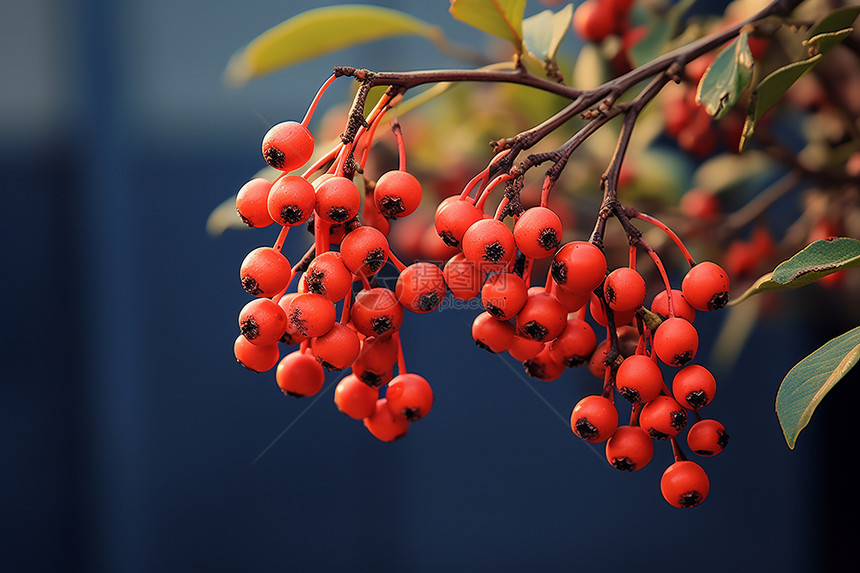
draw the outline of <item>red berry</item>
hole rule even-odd
[[[567,308],[568,312],[575,312],[581,309],[585,304],[589,302],[592,293],[590,292],[578,293],[557,287],[553,282],[552,294]]]
[[[451,292],[452,296],[459,300],[473,300],[481,291],[483,281],[485,274],[470,261],[468,261],[462,253],[458,253],[449,259],[445,265],[443,271],[443,277],[448,288]]]
[[[353,363],[352,368],[353,373],[366,384],[372,387],[378,387],[388,382],[393,377],[393,366],[397,359],[397,342],[390,336],[366,338],[361,342],[359,355]]]
[[[267,208],[269,216],[275,221],[282,225],[289,226],[296,226],[305,223],[313,213],[316,202],[314,187],[305,179],[298,176],[288,175],[281,177],[273,183],[267,199]]]
[[[320,294],[333,303],[345,298],[352,286],[352,274],[344,264],[340,253],[328,251],[317,256],[309,265],[300,282],[305,286],[307,292]]]
[[[660,395],[644,405],[641,410],[639,419],[641,428],[653,439],[664,440],[677,435],[686,426],[688,419],[686,410],[671,397]]]
[[[591,395],[584,398],[577,403],[573,410],[571,417],[571,427],[574,433],[583,440],[593,443],[605,442],[616,430],[618,425],[618,413],[613,403],[605,397],[597,395]]]
[[[378,398],[378,391],[364,383],[354,374],[350,374],[344,378],[337,384],[334,394],[334,401],[339,411],[354,419],[362,419],[372,415],[375,410],[376,402]]]
[[[683,508],[695,507],[705,500],[709,491],[709,482],[706,472],[695,462],[683,460],[675,462],[666,469],[661,478],[661,491],[667,502],[676,507]]]
[[[249,227],[262,228],[270,225],[273,221],[267,209],[267,199],[273,183],[264,178],[256,178],[249,181],[239,190],[236,200],[236,206],[238,214],[244,223]]]
[[[548,257],[554,254],[560,243],[562,235],[562,223],[557,214],[549,208],[537,206],[526,210],[516,222],[513,232],[518,249],[527,256],[538,259]]]
[[[279,251],[270,247],[260,247],[251,251],[242,262],[240,269],[240,280],[245,291],[254,296],[271,298],[285,289],[291,277],[291,266],[286,257]]]
[[[675,316],[686,320],[691,323],[694,321],[696,313],[695,309],[687,303],[682,291],[677,289],[672,289],[672,296],[673,308]],[[669,317],[668,302],[668,297],[665,289],[655,296],[652,301],[650,310],[665,317]]]
[[[590,42],[600,42],[613,32],[615,28],[615,16],[611,10],[604,4],[598,0],[586,0],[575,9],[572,25],[574,30],[582,40]]]
[[[551,264],[551,275],[555,283],[563,289],[571,292],[582,293],[591,292],[603,282],[606,275],[607,267],[605,256],[601,250],[593,244],[583,241],[574,241],[566,244],[556,253]]]
[[[325,335],[311,339],[310,347],[317,360],[328,370],[341,370],[352,365],[360,352],[360,340],[354,330],[340,323],[335,323]]]
[[[372,275],[378,272],[386,263],[390,254],[388,241],[385,235],[375,227],[363,226],[355,229],[346,235],[341,243],[340,250],[342,261],[351,273],[355,274],[362,273],[366,275]]]
[[[366,336],[380,336],[396,332],[401,326],[404,312],[395,295],[391,290],[380,287],[365,289],[356,294],[350,312],[350,316],[353,326],[360,332]]]
[[[605,375],[605,371],[607,366],[606,361],[610,344],[608,340],[602,340],[597,346],[589,359],[588,366],[589,371],[596,377],[603,380]]]
[[[316,203],[315,212],[325,221],[331,223],[343,223],[355,217],[361,205],[361,194],[353,181],[344,177],[335,176],[327,179],[317,186],[316,193]]]
[[[251,301],[244,306],[239,315],[239,325],[242,335],[253,344],[263,346],[269,346],[277,343],[285,331],[287,324],[287,317],[284,311],[278,304],[267,298],[259,298]]]
[[[712,221],[720,215],[721,211],[720,203],[715,194],[709,190],[698,188],[689,190],[681,197],[679,207],[683,215],[692,218]]]
[[[460,200],[459,195],[447,198],[441,202],[436,211],[434,225],[437,233],[447,245],[459,248],[465,233],[472,224],[482,219],[482,214],[473,204],[466,200]]]
[[[445,298],[446,290],[442,269],[430,263],[419,262],[411,265],[402,271],[397,280],[395,291],[397,298],[405,309],[418,313],[425,313],[430,312],[439,306]]]
[[[538,341],[547,342],[552,341],[560,335],[567,325],[567,309],[553,296],[540,289],[540,291],[529,295],[525,304],[516,316],[516,323],[517,333],[521,336]]]
[[[465,233],[462,242],[463,251],[467,259],[471,261],[487,272],[504,270],[513,259],[516,251],[516,244],[512,233],[504,223],[495,219],[483,219],[471,225]]]
[[[513,341],[508,349],[509,354],[517,361],[523,362],[536,356],[544,349],[544,343],[539,341],[534,340],[515,335]]]
[[[321,390],[324,382],[324,373],[323,368],[316,360],[312,354],[300,351],[295,351],[282,359],[278,365],[276,372],[276,380],[282,391],[288,395],[296,397],[305,397],[314,395]]]
[[[728,275],[721,267],[711,261],[706,261],[697,264],[688,271],[682,282],[682,289],[685,298],[690,305],[696,309],[706,311],[720,309],[728,303],[728,293],[730,286]]]
[[[554,361],[550,354],[548,345],[545,345],[542,351],[534,357],[523,362],[526,373],[531,377],[547,382],[555,380],[561,376],[565,369],[564,365]]]
[[[251,371],[260,372],[264,372],[269,370],[277,364],[280,356],[277,343],[267,346],[261,346],[252,344],[244,336],[239,335],[234,343],[234,354],[238,362]]]
[[[513,325],[507,321],[501,321],[494,318],[487,312],[483,312],[477,316],[473,322],[471,331],[473,338],[478,346],[492,353],[498,353],[508,349],[514,341],[515,333]]]
[[[697,410],[705,406],[711,402],[715,394],[716,388],[716,382],[714,376],[704,366],[693,364],[685,367],[678,371],[673,380],[672,389],[675,399],[681,404],[692,409]]]
[[[374,437],[384,442],[391,442],[403,437],[408,432],[409,422],[405,417],[399,417],[394,415],[388,406],[386,398],[381,398],[376,401],[374,412],[368,417],[364,418],[364,425]]]
[[[374,201],[380,213],[387,218],[398,218],[405,217],[413,213],[420,203],[422,196],[421,185],[415,177],[406,171],[394,170],[382,175],[378,180],[374,189]]]
[[[659,367],[650,357],[640,354],[627,357],[619,367],[616,376],[616,386],[620,394],[631,403],[645,403],[654,400],[660,393],[664,385],[661,371]]]
[[[481,300],[484,307],[489,314],[499,320],[508,320],[515,317],[524,306],[528,298],[528,288],[522,278],[513,273],[501,272],[488,277],[481,290]]]
[[[646,287],[644,279],[636,270],[626,267],[622,267],[612,271],[606,278],[604,285],[604,294],[606,302],[613,310],[621,312],[634,310],[643,305],[646,292]]]
[[[720,422],[710,419],[704,419],[695,423],[688,432],[687,437],[687,442],[690,449],[698,455],[708,457],[716,455],[723,451],[727,444],[729,439],[724,427]]]
[[[287,332],[291,334],[298,334],[304,339],[322,336],[330,330],[336,321],[336,310],[332,302],[321,295],[314,293],[296,293],[288,299],[286,311],[287,321]]]
[[[585,321],[575,317],[568,319],[564,331],[549,345],[549,352],[553,361],[568,367],[577,367],[582,365],[590,359],[597,345],[596,335],[592,327]]]
[[[286,121],[273,126],[264,136],[262,146],[262,152],[267,164],[276,169],[286,172],[290,172],[304,165],[311,158],[314,148],[314,138],[308,129],[301,124],[293,121]]]
[[[654,333],[653,348],[658,357],[666,364],[677,367],[683,366],[693,359],[697,351],[698,345],[698,335],[694,326],[684,319],[675,317],[663,321]]]
[[[654,447],[652,439],[638,426],[619,426],[613,434],[607,441],[605,451],[607,459],[612,466],[619,470],[632,472],[644,468],[653,458]]]
[[[386,392],[387,406],[396,417],[403,417],[412,422],[418,421],[427,415],[432,407],[433,399],[432,389],[426,379],[418,375],[410,373],[403,373],[394,378],[388,385]]]
[[[592,317],[599,324],[604,327],[608,326],[608,322],[603,302],[595,294],[591,293],[589,301],[589,311]],[[631,310],[614,312],[613,316],[616,327],[618,327],[629,324],[635,316],[636,309]]]

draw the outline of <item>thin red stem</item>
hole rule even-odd
[[[334,81],[338,77],[333,74],[320,88],[312,101],[306,114],[301,123],[305,128],[308,125],[323,94]]]
[[[631,212],[628,215],[655,225],[659,228],[675,243],[682,253],[690,267],[694,266],[696,263],[695,261],[679,237],[666,225],[654,217],[634,210],[628,210]]]
[[[396,343],[397,349],[397,354],[398,374],[401,375],[406,374],[407,372],[401,339],[398,331],[392,335]]]

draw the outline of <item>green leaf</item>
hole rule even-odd
[[[816,281],[825,276],[844,269],[860,266],[860,240],[842,237],[815,241],[786,261],[779,264],[773,271],[761,277],[741,296],[729,303],[733,305],[737,304],[752,296],[765,291],[795,289]]]
[[[452,0],[449,10],[453,17],[463,22],[490,34],[507,40],[513,43],[518,52],[522,51],[523,36],[522,25],[526,0]]]
[[[425,37],[438,43],[445,41],[439,28],[399,11],[370,5],[348,4],[313,9],[299,14],[266,31],[231,57],[225,72],[226,81],[233,85],[241,85],[252,79],[318,56],[359,44],[390,37],[413,35]]]
[[[818,35],[832,32],[836,32],[850,27],[860,14],[860,5],[856,6],[849,6],[838,9],[832,12],[809,30],[806,39],[810,39]]]
[[[769,175],[775,164],[766,153],[753,150],[745,154],[725,153],[714,156],[702,162],[696,171],[693,179],[695,187],[703,187],[715,192],[720,192],[737,187],[748,181]]]
[[[806,73],[819,62],[824,54],[819,54],[811,58],[784,66],[776,70],[763,79],[752,92],[740,143],[740,151],[745,150],[754,132],[758,122],[764,115],[802,75]]]
[[[654,59],[665,52],[670,41],[674,36],[681,18],[692,7],[696,0],[681,0],[670,9],[665,15],[659,16],[651,15],[650,19],[648,35],[634,45],[631,51],[631,56],[634,67],[640,66]]]
[[[819,34],[803,42],[803,45],[807,47],[811,56],[825,53],[840,43],[853,33],[854,29],[851,27],[838,31]]]
[[[542,63],[546,76],[556,79],[562,79],[556,61],[556,54],[568,31],[571,27],[573,12],[573,6],[569,4],[555,14],[550,10],[545,10],[522,21],[523,38],[526,50],[537,60]]]
[[[707,112],[716,119],[722,118],[737,101],[740,95],[751,80],[754,61],[748,43],[748,33],[744,31],[720,52],[712,64],[706,71],[698,87],[696,97],[697,103],[704,105]]]
[[[813,413],[824,397],[835,385],[860,359],[860,326],[851,330],[831,340],[816,350],[792,368],[781,383],[776,400],[776,411],[789,448],[794,449],[798,435],[809,422]]]

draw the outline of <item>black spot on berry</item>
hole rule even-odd
[[[255,228],[252,222],[244,216],[237,209],[237,214],[238,212],[239,216],[245,225],[251,228]]]
[[[729,439],[728,433],[723,430],[718,430],[718,438],[717,442],[719,446],[723,449],[727,446]]]
[[[551,228],[545,228],[540,233],[537,240],[538,243],[541,248],[547,251],[555,250],[559,244],[559,239],[555,230]]]
[[[653,439],[662,440],[667,440],[669,437],[669,435],[653,428],[650,428],[648,432],[649,436]]]
[[[305,282],[308,292],[319,294],[324,296],[327,292],[324,281],[325,277],[325,273],[317,269],[306,272],[305,277]]]
[[[631,403],[636,404],[641,401],[641,396],[638,390],[630,388],[625,386],[619,389],[619,394]]]
[[[498,263],[507,252],[500,242],[496,241],[489,244],[484,247],[484,254],[482,255],[482,259],[493,263]]]
[[[288,318],[289,322],[293,329],[299,333],[303,336],[307,334],[307,322],[303,319],[302,314],[303,314],[300,308],[294,308],[290,314]]]
[[[381,268],[385,261],[385,254],[383,248],[377,248],[368,252],[367,256],[362,261],[364,266],[372,273],[376,273]]]
[[[268,165],[276,169],[279,169],[283,167],[285,162],[285,153],[272,146],[268,146],[263,152],[264,158]]]
[[[387,315],[370,318],[370,326],[372,331],[377,335],[382,335],[394,328],[394,326],[391,317]]]
[[[567,265],[563,262],[557,260],[553,260],[551,264],[551,275],[556,283],[559,285],[564,285],[567,281]]]
[[[697,491],[693,490],[693,491],[683,493],[679,497],[679,501],[681,506],[685,508],[689,508],[694,507],[700,504],[704,499],[702,495]]]
[[[482,341],[477,339],[475,341],[476,346],[485,350],[491,353],[495,354],[495,352],[486,344]]]
[[[607,304],[610,304],[616,301],[617,294],[609,283],[608,280],[605,286],[605,299]]]
[[[359,377],[362,382],[369,386],[373,388],[377,388],[382,385],[383,380],[382,375],[376,372],[369,370],[365,370]]]
[[[528,376],[539,379],[543,380],[546,376],[545,365],[537,361],[533,360],[527,360],[522,363]]]
[[[496,318],[502,318],[504,315],[504,310],[497,306],[489,302],[484,305],[487,312],[492,316]]]
[[[728,292],[723,292],[715,294],[709,301],[707,305],[709,310],[717,310],[725,307],[729,299]]]
[[[284,391],[284,395],[285,394],[294,398],[301,398],[305,397],[303,394],[289,391]]]
[[[434,290],[430,292],[419,294],[415,302],[415,307],[421,311],[429,312],[436,308],[441,303],[441,299],[438,293]]]
[[[257,282],[252,276],[246,276],[241,278],[241,282],[244,290],[250,294],[256,296],[262,294],[262,290]]]
[[[535,320],[532,320],[523,325],[522,330],[523,334],[528,338],[538,341],[542,341],[548,334],[548,329],[544,326]]]
[[[443,242],[447,245],[451,247],[459,247],[460,243],[450,231],[442,231],[438,233]]]
[[[379,207],[380,213],[385,217],[390,219],[395,218],[401,213],[405,212],[405,208],[402,200],[400,197],[393,195],[386,195],[380,200]]]
[[[708,403],[708,399],[707,395],[704,390],[696,390],[689,393],[685,396],[685,400],[692,408],[697,410],[703,407]]]
[[[280,216],[283,222],[289,225],[294,225],[301,221],[303,214],[303,210],[294,205],[286,205],[281,209]]]
[[[422,418],[420,409],[416,408],[411,408],[407,407],[402,409],[402,413],[410,422],[414,422]]]
[[[689,350],[682,353],[677,354],[673,357],[671,365],[676,366],[683,366],[689,362],[693,357],[694,354],[692,350]]]
[[[620,458],[613,458],[612,463],[613,467],[619,470],[631,472],[636,470],[636,465],[630,458],[626,457]]]
[[[344,369],[340,367],[337,367],[334,365],[324,360],[320,360],[321,365],[326,369],[330,371],[339,371]]]
[[[587,357],[578,355],[571,355],[563,358],[562,360],[562,364],[570,368],[579,367],[586,363],[591,357]]]
[[[259,325],[253,317],[249,317],[241,323],[240,328],[241,334],[250,341],[254,340],[260,335],[259,329]]]
[[[715,453],[714,452],[710,450],[701,449],[699,450],[695,450],[695,453],[702,456],[711,456]]]
[[[582,417],[577,419],[574,425],[577,435],[581,438],[587,441],[598,437],[599,431],[586,417]]]
[[[350,214],[349,210],[345,207],[330,207],[327,213],[330,220],[335,222],[340,223],[344,222],[350,218]]]
[[[688,420],[686,410],[682,409],[681,410],[677,410],[670,413],[670,425],[676,430],[680,432],[686,425]]]

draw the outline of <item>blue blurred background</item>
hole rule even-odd
[[[274,239],[263,231],[206,236],[206,216],[262,165],[258,145],[265,130],[277,121],[301,117],[317,87],[336,63],[396,70],[454,65],[417,38],[388,41],[316,60],[235,90],[224,87],[220,76],[231,53],[270,26],[312,4],[271,0],[0,0],[0,173],[4,210],[0,244],[4,281],[0,404],[2,520],[0,571],[439,571],[606,570],[793,571],[834,570],[850,552],[857,493],[847,466],[856,455],[849,420],[858,393],[845,384],[834,391],[791,453],[786,446],[772,408],[778,382],[795,360],[814,349],[831,327],[810,311],[802,333],[789,312],[759,326],[735,371],[721,374],[713,415],[724,422],[733,438],[726,453],[703,463],[712,481],[709,501],[691,512],[673,509],[659,496],[659,476],[672,459],[669,447],[659,448],[651,465],[631,476],[610,468],[601,451],[574,438],[566,421],[573,403],[598,387],[589,373],[576,371],[549,385],[524,378],[520,364],[475,350],[468,332],[474,309],[408,317],[403,332],[410,368],[435,384],[435,411],[397,444],[378,443],[356,422],[338,414],[330,398],[337,376],[330,374],[321,398],[298,401],[281,395],[270,374],[255,375],[238,366],[232,355],[237,313],[246,300],[235,271],[247,250]],[[447,2],[380,1],[445,26],[452,37],[465,41],[478,35],[447,15]],[[712,344],[720,318],[704,317],[703,346]],[[348,92],[346,82],[325,99],[339,103]],[[305,247],[287,242],[296,257]]]

